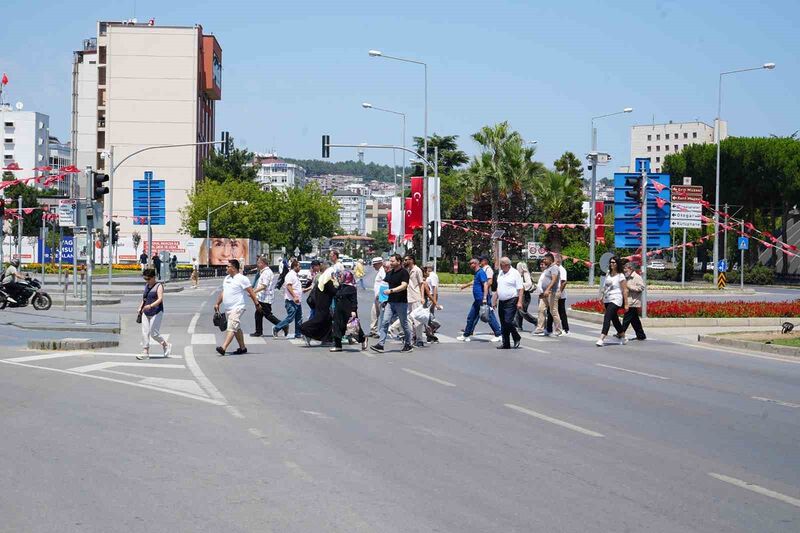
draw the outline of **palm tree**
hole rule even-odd
[[[579,180],[569,175],[547,170],[538,179],[533,182],[533,193],[539,207],[547,221],[566,223],[573,213],[579,212],[583,196]],[[560,251],[562,238],[561,230],[556,227],[550,227],[549,234],[551,248],[556,251]]]
[[[522,138],[518,132],[512,130],[508,122],[504,121],[493,126],[485,126],[471,137],[482,146],[482,153],[474,158],[468,170],[468,174],[478,190],[491,189],[491,220],[492,234],[497,230],[500,195],[532,183],[532,178],[541,172],[543,168],[541,164],[532,160],[536,149],[525,146]]]

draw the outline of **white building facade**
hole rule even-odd
[[[11,171],[16,179],[25,178],[46,174],[46,172],[34,171],[33,168],[47,166],[49,159],[49,116],[41,113],[15,110],[11,105],[5,105],[0,112],[0,120],[2,120],[2,131],[3,135],[0,156],[3,168],[16,163],[22,171]]]
[[[221,49],[214,36],[204,34],[200,25],[184,27],[102,21],[97,24],[97,37],[83,41],[83,50],[75,51],[73,69],[73,126],[71,143],[75,165],[82,170],[87,166],[106,173],[110,173],[110,152],[116,165],[133,152],[149,146],[194,143],[214,140],[215,120],[215,102],[221,99]],[[146,241],[147,220],[142,214],[141,189],[136,201],[134,190],[149,181],[159,192],[148,199],[153,213],[153,251],[176,251],[182,236],[180,211],[187,203],[187,196],[202,177],[202,164],[212,148],[190,146],[147,151],[130,159],[117,169],[111,185],[114,203],[114,218],[120,225],[120,261],[136,260],[130,237],[135,230]]]
[[[694,144],[706,144],[715,142],[714,127],[700,121],[675,123],[671,122],[665,124],[637,125],[631,127],[631,147],[629,172],[635,172],[634,165],[637,158],[650,158],[651,164],[651,171],[657,173],[661,171],[665,156],[681,152],[686,146]],[[727,138],[727,121],[720,121],[720,128],[721,139]]]
[[[285,189],[297,187],[304,187],[306,183],[306,170],[301,166],[285,162],[275,154],[256,154],[254,163],[257,169],[257,179],[264,190],[281,189]]]
[[[333,195],[334,199],[339,203],[339,212],[340,226],[343,232],[347,234],[351,234],[366,235],[366,196],[347,191],[336,191]]]

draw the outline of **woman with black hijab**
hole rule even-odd
[[[352,272],[345,270],[339,274],[340,284],[335,297],[335,309],[333,315],[333,338],[335,345],[330,351],[333,352],[342,352],[342,339],[348,335],[348,325],[352,319],[358,319],[358,299],[355,278]],[[354,336],[356,341],[360,343],[362,350],[367,350],[367,340],[359,323]]]
[[[336,265],[332,265],[316,278],[312,292],[309,298],[313,297],[315,316],[302,324],[300,330],[308,347],[311,339],[320,341],[324,344],[332,342],[332,322],[331,303],[337,292],[338,282],[335,277]]]

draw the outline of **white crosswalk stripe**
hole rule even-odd
[[[209,334],[205,333],[201,334],[196,333],[191,336],[191,345],[216,345],[217,343],[215,334]]]

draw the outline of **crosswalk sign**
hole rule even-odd
[[[738,250],[748,250],[749,248],[749,239],[746,237],[739,237],[738,240]]]

